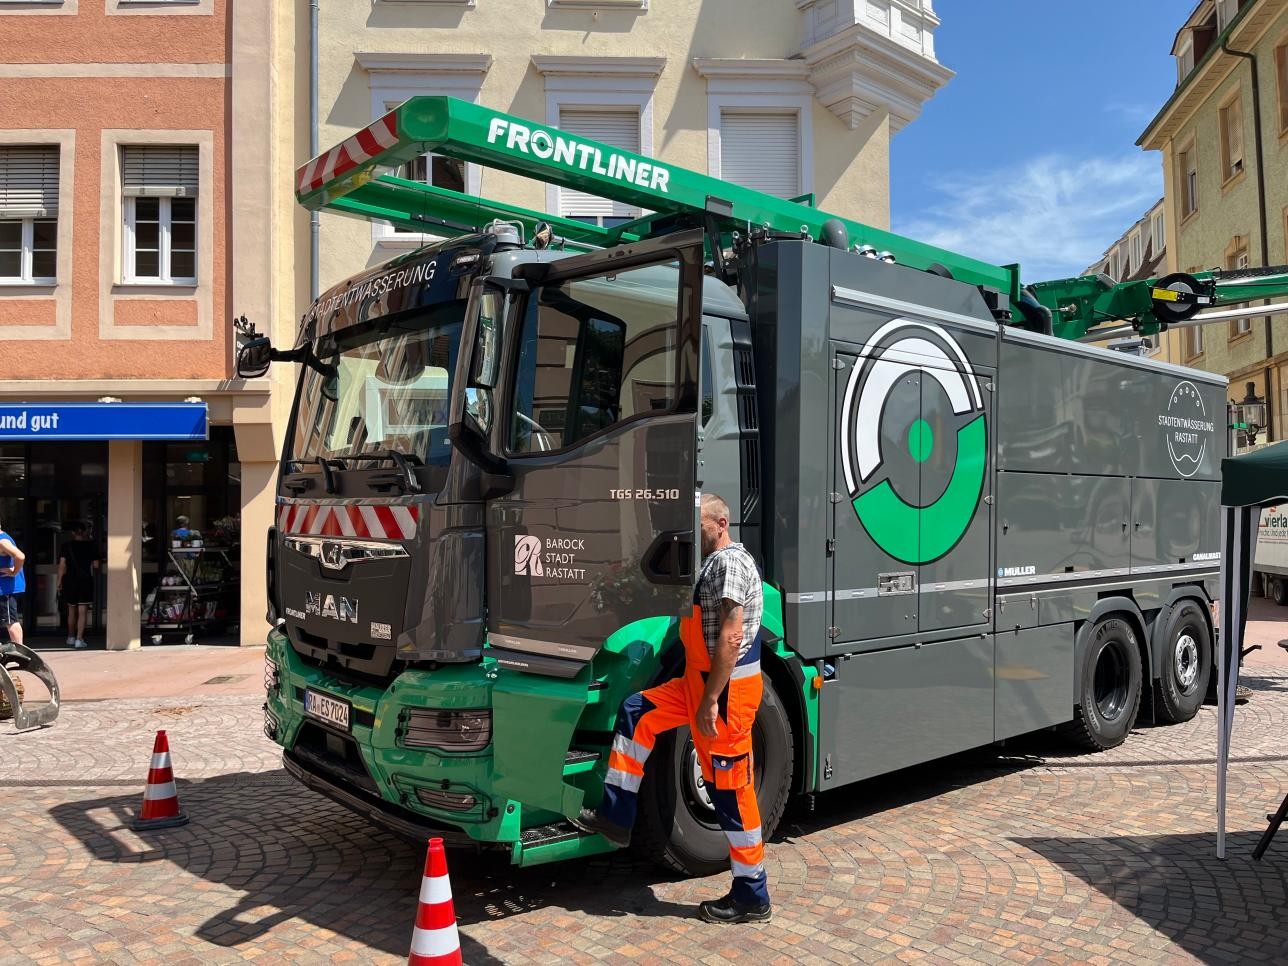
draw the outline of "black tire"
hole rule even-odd
[[[1155,646],[1162,649],[1160,677],[1157,686],[1159,716],[1164,722],[1177,723],[1192,719],[1202,704],[1207,693],[1213,664],[1211,635],[1202,608],[1192,600],[1184,600],[1169,608],[1159,617],[1162,633]]]
[[[1142,691],[1142,666],[1136,635],[1131,626],[1122,618],[1110,617],[1096,622],[1086,633],[1087,641],[1078,670],[1077,685],[1078,700],[1074,720],[1060,729],[1069,740],[1091,750],[1103,751],[1117,746],[1124,741],[1136,718]]]
[[[716,820],[714,810],[700,801],[699,790],[700,776],[694,777],[695,754],[687,725],[658,737],[641,785],[638,815],[631,846],[638,853],[665,868],[691,876],[707,876],[729,868],[729,845]],[[763,840],[768,841],[781,818],[790,795],[794,767],[792,724],[767,675],[762,700],[752,732],[757,802],[761,815]]]
[[[1271,579],[1270,595],[1277,605],[1284,606],[1288,606],[1288,582],[1276,577]]]

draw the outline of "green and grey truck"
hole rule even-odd
[[[240,347],[238,370],[251,375],[278,359],[301,364],[280,470],[276,527],[269,533],[266,733],[283,747],[285,768],[306,785],[406,835],[505,850],[522,866],[610,849],[566,820],[599,797],[615,715],[627,695],[679,672],[678,617],[689,609],[699,560],[695,495],[714,490],[731,504],[735,535],[758,559],[765,583],[765,696],[754,731],[757,792],[768,835],[790,800],[1043,729],[1059,729],[1094,749],[1120,744],[1137,719],[1191,719],[1209,690],[1219,549],[1218,468],[1225,449],[1224,378],[1081,344],[1103,319],[1150,333],[1222,304],[1284,288],[1284,273],[1188,275],[1118,286],[1099,276],[1024,287],[1017,266],[997,267],[699,174],[450,98],[416,97],[298,171],[300,203],[436,233],[444,239],[344,281],[316,298],[289,350],[255,336]],[[662,739],[645,775],[638,840],[673,868],[696,875],[720,869],[728,857],[685,730]],[[397,166],[429,151],[606,196],[651,212],[615,229],[558,218],[396,177]]]

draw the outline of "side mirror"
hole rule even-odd
[[[505,290],[488,283],[479,283],[472,293],[463,324],[449,418],[448,437],[461,453],[488,473],[504,470],[505,461],[491,450],[491,441],[495,415],[494,392],[500,378]]]
[[[236,361],[236,373],[243,378],[253,378],[264,375],[268,370],[272,362],[273,352],[270,339],[265,336],[256,336],[244,343],[238,350]]]

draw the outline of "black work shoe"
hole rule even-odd
[[[588,834],[599,834],[613,844],[621,848],[626,848],[630,845],[631,830],[618,825],[599,816],[597,812],[586,808],[582,808],[579,815],[570,819],[571,824],[580,830]]]
[[[707,922],[732,924],[737,923],[770,921],[772,914],[771,904],[755,905],[745,905],[734,901],[729,893],[720,899],[701,902],[699,906],[699,917]]]

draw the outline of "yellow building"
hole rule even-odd
[[[1202,0],[1178,31],[1172,52],[1177,64],[1177,88],[1137,142],[1144,149],[1161,151],[1164,167],[1168,269],[1174,271],[1253,267],[1288,263],[1288,0]],[[1278,315],[1183,328],[1165,334],[1163,352],[1172,361],[1227,375],[1234,401],[1243,399],[1248,381],[1267,402],[1267,429],[1257,441],[1288,439],[1288,316]]]
[[[883,228],[889,224],[888,167],[890,136],[917,117],[925,101],[953,75],[934,58],[933,33],[939,22],[927,0],[419,0],[321,5],[318,29],[318,139],[323,150],[414,94],[452,95],[790,198],[813,193],[820,206]],[[638,215],[637,209],[469,164],[426,156],[404,173],[448,187],[601,224],[613,224]],[[433,237],[321,214],[317,285],[322,288]]]

